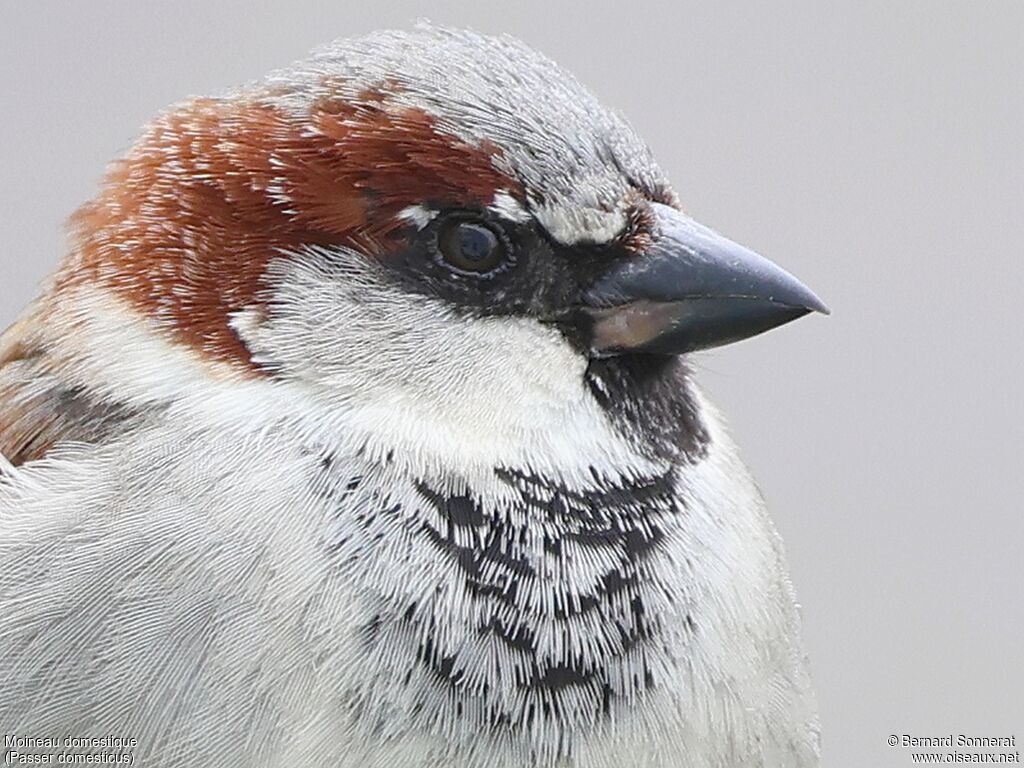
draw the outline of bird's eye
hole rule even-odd
[[[464,219],[453,219],[443,223],[439,229],[437,243],[440,254],[447,264],[459,271],[477,274],[483,274],[493,271],[503,264],[506,256],[506,250],[503,238],[489,226],[478,222]]]

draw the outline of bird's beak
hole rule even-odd
[[[806,286],[774,263],[706,228],[674,209],[654,202],[655,225],[652,244],[642,253],[625,260],[597,279],[584,296],[583,314],[589,319],[592,352],[599,357],[632,352],[677,354],[723,345],[767,331],[813,311],[829,314],[829,310]]]

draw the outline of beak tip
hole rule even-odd
[[[814,301],[810,308],[813,311],[821,314],[825,316],[830,316],[832,313],[831,309],[822,301],[815,296]]]
[[[787,304],[804,308],[808,314],[814,312],[827,316],[831,314],[830,308],[812,291],[794,278],[787,276],[791,282],[786,286],[790,289],[783,292],[783,296],[779,296],[774,300]]]

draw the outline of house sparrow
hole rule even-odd
[[[684,354],[751,336],[825,306],[782,269],[689,219],[639,136],[555,64],[511,38],[423,27],[333,43],[300,63],[226,96],[188,100],[157,119],[72,221],[72,250],[40,296],[0,342],[0,723],[17,737],[104,737],[143,766],[461,767],[816,766],[818,725],[781,543],[718,415],[694,384]]]

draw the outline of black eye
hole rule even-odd
[[[505,259],[506,253],[505,245],[502,237],[488,226],[474,221],[453,219],[442,223],[438,235],[438,248],[443,259],[451,266],[460,271],[478,274],[490,272],[501,266]]]

